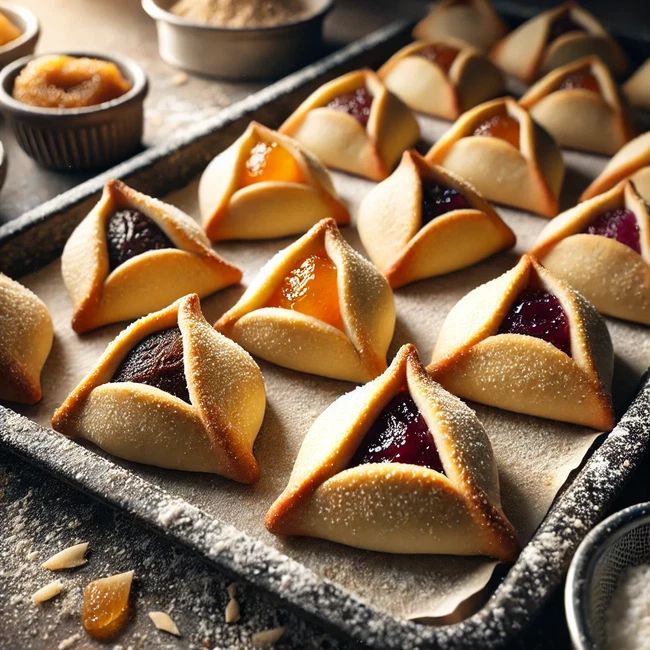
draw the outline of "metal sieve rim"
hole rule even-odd
[[[569,567],[565,588],[565,607],[567,622],[574,650],[594,650],[598,648],[589,624],[589,616],[592,580],[597,564],[608,549],[630,531],[642,525],[650,524],[650,501],[631,506],[613,514],[595,527],[584,539],[578,548]]]

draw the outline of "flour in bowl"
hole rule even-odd
[[[607,647],[613,650],[650,650],[650,563],[628,568],[622,574],[613,596],[611,605],[607,614]]]

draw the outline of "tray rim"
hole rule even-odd
[[[263,547],[267,559],[264,566],[228,555],[214,543],[220,539],[231,541],[230,527],[135,474],[129,477],[139,482],[138,492],[155,491],[161,504],[177,503],[209,532],[202,541],[189,542],[182,520],[165,527],[138,501],[111,490],[114,471],[128,472],[111,461],[0,405],[0,447],[18,455],[95,498],[132,516],[138,523],[201,555],[208,564],[249,581],[323,626],[374,648],[428,647],[470,648],[480,641],[482,648],[500,647],[529,624],[560,581],[579,542],[604,515],[644,457],[650,453],[650,432],[641,426],[650,401],[650,370],[643,378],[641,391],[616,428],[607,436],[559,496],[515,564],[483,608],[463,622],[443,627],[428,627],[394,618],[368,605],[340,587],[245,533],[239,533],[235,550],[245,559],[247,549]],[[401,19],[221,111],[219,115],[92,178],[0,227],[0,247],[100,193],[105,181],[113,177],[129,179],[184,148],[311,81],[384,43],[408,29],[413,21]],[[566,527],[566,505],[570,501],[591,502],[592,508],[580,527]],[[75,467],[75,455],[108,469],[84,483],[70,470]],[[44,436],[63,452],[60,457],[54,454],[38,455],[38,440]],[[539,566],[551,538],[562,545],[561,552]],[[600,478],[604,468],[610,475],[606,485]]]

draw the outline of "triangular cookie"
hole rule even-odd
[[[282,366],[318,375],[362,383],[377,376],[386,369],[386,354],[393,335],[395,323],[395,310],[392,292],[386,280],[374,266],[346,243],[332,218],[315,225],[307,234],[274,256],[263,268],[236,305],[220,318],[215,327],[255,355]]]
[[[623,86],[623,90],[633,108],[645,111],[650,111],[650,59],[649,57],[626,82]]]
[[[584,151],[613,155],[635,135],[635,128],[622,99],[617,85],[607,67],[596,56],[590,56],[556,69],[549,73],[533,86],[520,100],[519,104],[529,111],[532,118],[550,133],[560,147],[567,147]]]
[[[632,181],[626,181],[608,191],[561,214],[543,230],[531,251],[547,269],[570,284],[590,301],[601,313],[650,325],[650,221],[648,207],[636,191]]]
[[[381,67],[378,74],[388,89],[403,101],[413,110],[449,120],[455,120],[465,111],[483,102],[505,93],[505,80],[503,74],[483,53],[460,42],[447,39],[412,43],[400,50]]]
[[[411,110],[399,99],[388,91],[375,72],[365,69],[346,74],[323,85],[306,99],[283,124],[279,131],[294,138],[311,151],[328,167],[335,168],[375,180],[382,180],[388,176],[404,150],[416,143],[420,135],[419,126]]]
[[[286,488],[267,513],[266,526],[276,535],[300,535],[317,537],[364,549],[393,553],[417,553],[490,556],[506,561],[513,561],[518,552],[517,534],[501,510],[498,475],[489,439],[473,411],[431,379],[422,367],[415,346],[405,345],[400,350],[389,368],[377,379],[341,397],[319,416],[305,437]]]
[[[443,323],[428,372],[449,391],[464,398],[508,410],[582,425],[607,431],[615,424],[610,392],[614,361],[612,344],[605,322],[592,305],[568,284],[554,276],[530,256],[524,255],[516,267],[497,278],[473,290],[454,306]]]
[[[503,98],[482,104],[464,113],[429,151],[425,157],[428,161],[446,168],[460,176],[471,184],[488,200],[520,208],[548,217],[556,216],[560,207],[558,200],[564,177],[565,166],[560,151],[552,138],[532,120],[529,114],[511,98]]]
[[[414,151],[410,150],[403,154],[401,163],[393,174],[370,191],[364,198],[359,208],[358,229],[363,244],[370,258],[395,288],[416,280],[439,275],[467,267],[515,244],[515,236],[490,205],[466,182],[443,168],[429,163]]]
[[[488,0],[442,0],[416,25],[413,31],[413,37],[421,41],[454,38],[459,40],[484,52],[490,49],[497,41],[505,36],[508,30],[505,24],[498,15]]]
[[[584,201],[592,198],[611,189],[621,181],[628,179],[633,181],[636,189],[646,202],[650,202],[650,131],[635,138],[628,143],[614,155],[600,174],[581,195],[580,201]]]
[[[72,327],[78,334],[110,323],[136,318],[164,307],[191,291],[202,297],[240,281],[243,274],[239,269],[225,261],[211,249],[209,241],[193,219],[175,207],[137,192],[120,181],[112,180],[106,184],[101,200],[76,228],[67,242],[62,255],[62,274],[73,303]]]
[[[42,396],[40,377],[42,368],[50,352],[53,341],[53,329],[52,320],[46,306],[33,292],[0,272],[0,400],[32,404],[38,402]]]
[[[215,473],[243,483],[254,483],[259,477],[259,467],[251,449],[263,421],[266,401],[264,383],[260,370],[249,354],[233,342],[215,331],[204,319],[197,294],[191,294],[180,299],[165,309],[140,319],[123,331],[109,346],[94,368],[53,415],[52,427],[69,437],[90,440],[109,453],[127,460],[172,469]]]
[[[554,69],[589,55],[596,55],[618,76],[624,75],[629,67],[627,59],[621,48],[594,16],[574,2],[567,2],[537,15],[520,26],[495,45],[491,53],[492,60],[505,72],[519,79],[526,84],[530,84]]]
[[[333,217],[340,226],[349,223],[349,211],[338,198],[329,174],[317,158],[292,138],[252,122],[240,138],[211,162],[202,175],[199,186],[199,202],[205,230],[210,240],[243,239],[263,239],[302,234],[323,218]]]

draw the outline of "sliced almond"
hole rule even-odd
[[[89,546],[89,542],[85,542],[68,547],[52,556],[47,561],[42,564],[43,568],[51,570],[59,570],[72,568],[80,566],[88,562],[84,556]]]
[[[35,605],[37,605],[49,600],[59,594],[63,589],[63,583],[59,580],[54,580],[35,592],[32,596],[32,600]]]
[[[172,619],[167,613],[160,611],[155,611],[148,614],[154,625],[158,629],[177,636],[181,636],[181,633]]]
[[[285,627],[278,627],[255,633],[252,637],[252,644],[258,646],[267,646],[276,643],[282,636],[285,630]]]
[[[234,598],[231,597],[226,607],[225,612],[225,623],[234,623],[240,620],[240,609],[238,601]]]

